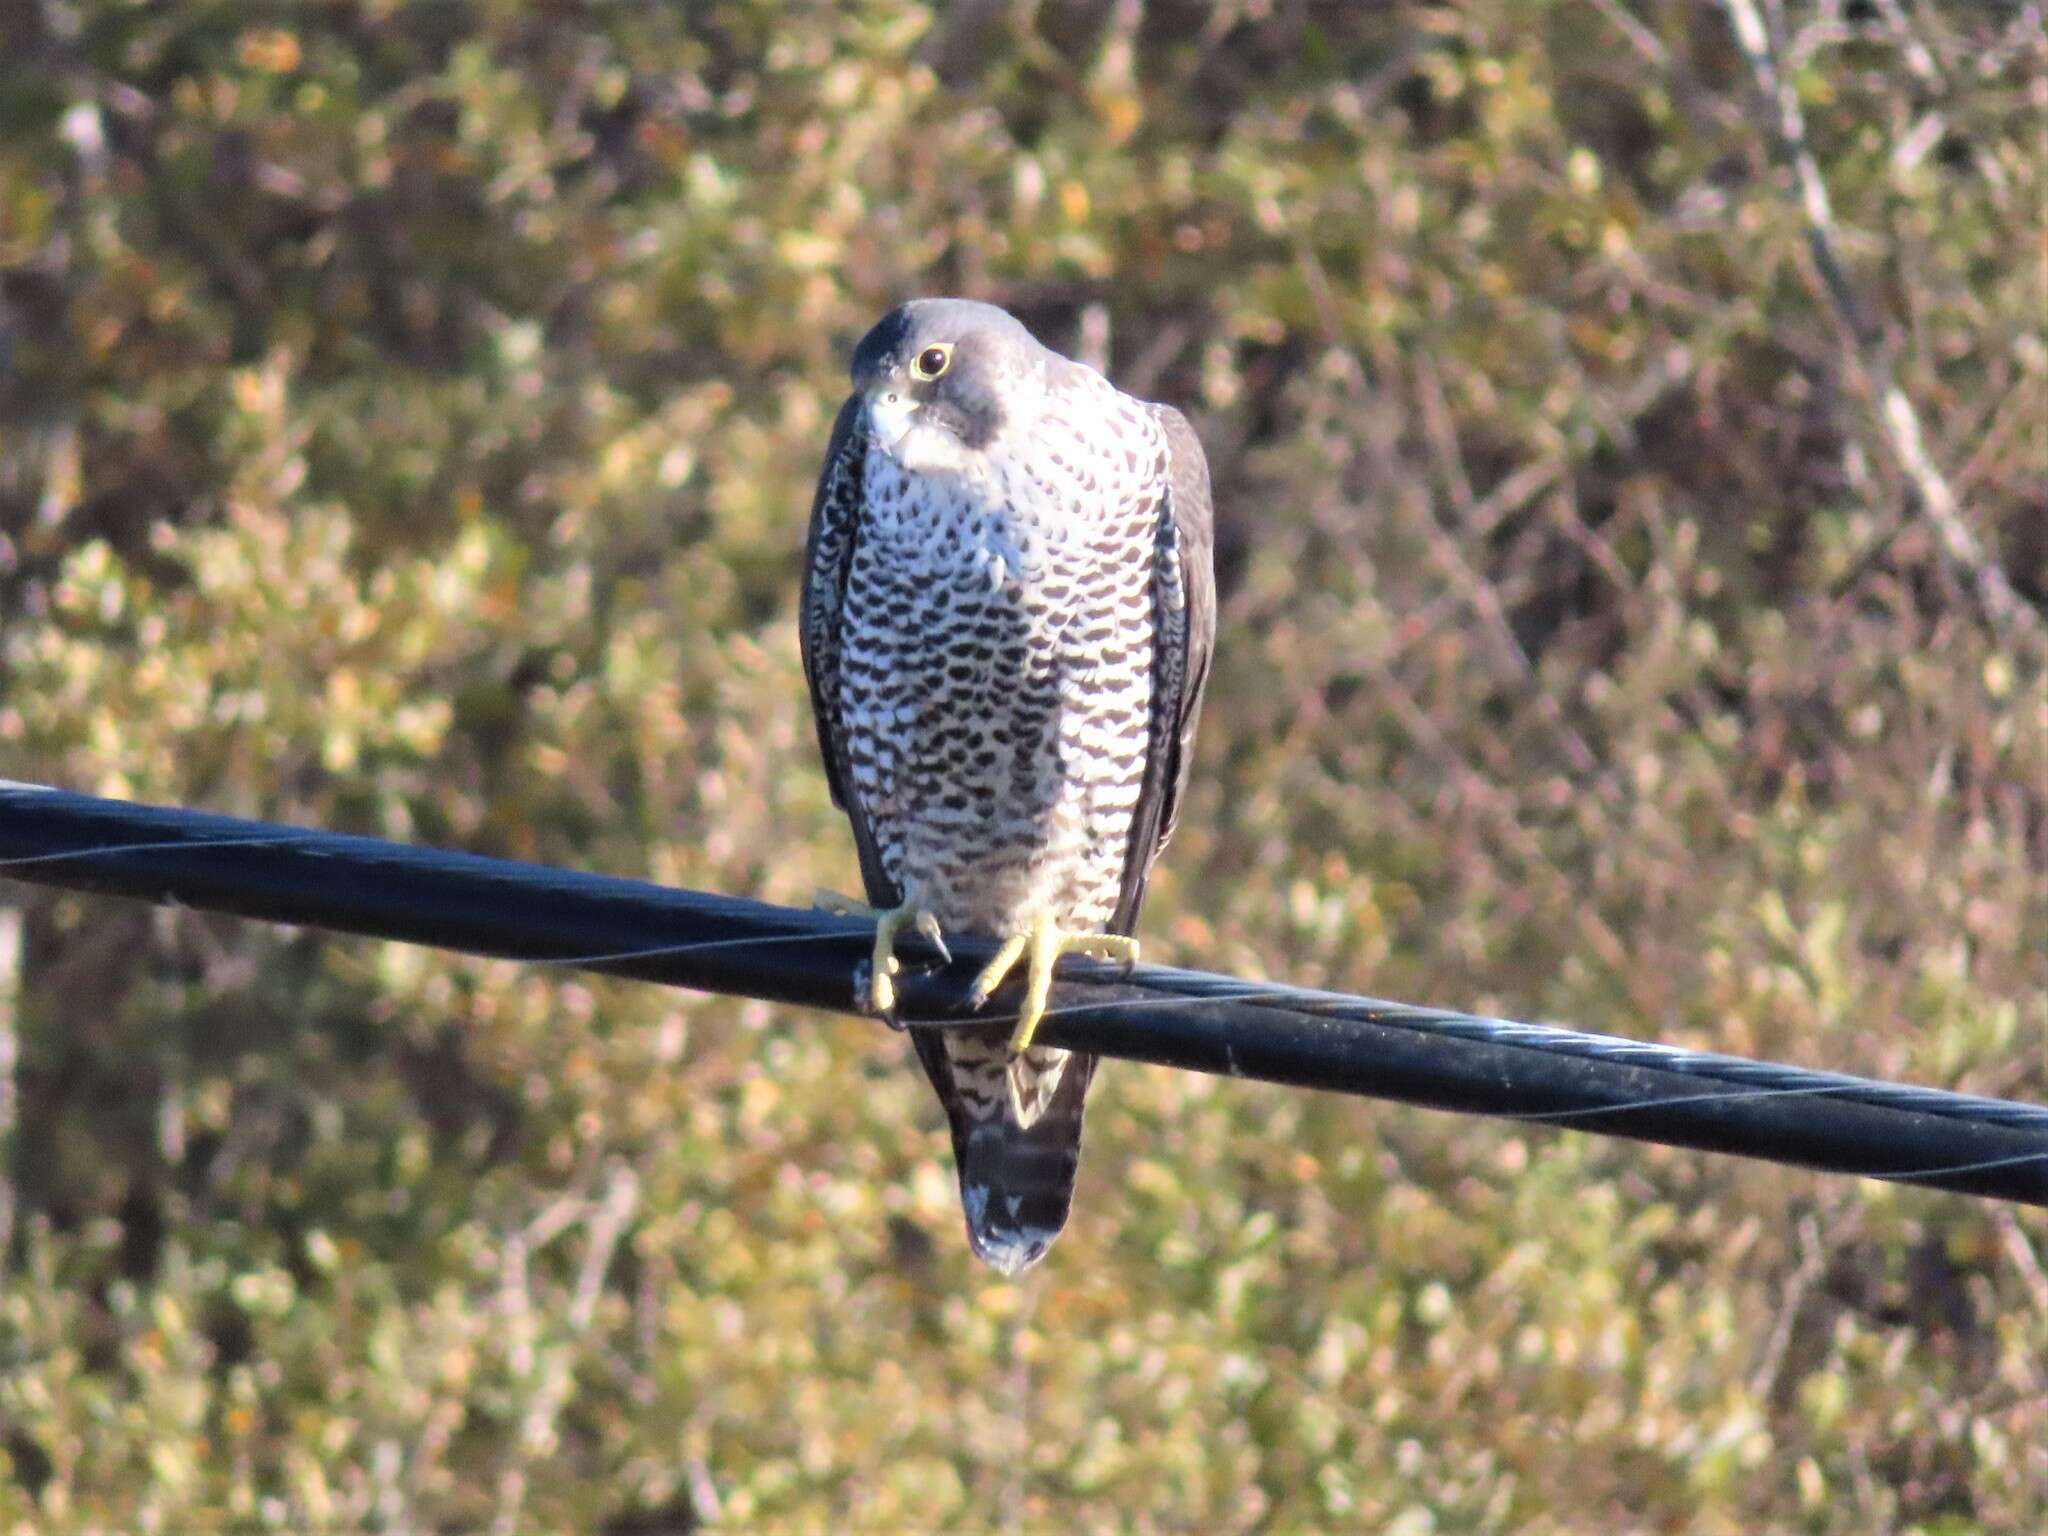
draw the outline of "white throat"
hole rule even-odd
[[[971,475],[977,473],[979,457],[953,434],[940,427],[915,424],[902,434],[889,450],[906,471],[918,474],[946,474]]]
[[[968,474],[976,470],[980,456],[943,428],[918,421],[916,404],[901,394],[885,393],[872,397],[867,407],[870,429],[876,444],[910,474]]]

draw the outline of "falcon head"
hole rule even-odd
[[[1017,410],[1043,391],[1043,376],[1051,355],[1013,316],[995,306],[958,299],[918,299],[899,305],[870,330],[854,352],[851,373],[855,390],[864,401],[873,443],[911,473],[969,472],[1002,434]]]

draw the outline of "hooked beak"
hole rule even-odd
[[[886,382],[875,385],[867,394],[867,408],[870,430],[886,449],[893,449],[909,431],[914,423],[916,404],[902,391]]]

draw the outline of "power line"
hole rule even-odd
[[[2048,1206],[2048,1108],[1575,1031],[1165,967],[1066,966],[1040,1034],[1045,1043],[1181,1068],[1499,1116]],[[80,795],[0,780],[0,876],[855,1014],[873,929],[865,920],[506,860]],[[898,984],[903,1020],[922,1028],[1001,1020],[1000,1008],[968,1012],[965,992],[989,946],[961,939],[951,965],[910,966]]]

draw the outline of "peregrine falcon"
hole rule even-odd
[[[1026,985],[1018,1026],[912,1028],[916,1053],[948,1115],[970,1245],[980,1258],[1007,1275],[1039,1259],[1066,1222],[1078,1160],[1083,1106],[1096,1058],[1031,1044],[1060,953],[1135,961],[1133,933],[1151,865],[1175,825],[1215,632],[1211,493],[1201,444],[1178,410],[1125,396],[1094,370],[1042,347],[1012,315],[984,303],[926,298],[897,307],[868,333],[852,357],[853,393],[838,413],[810,519],[800,625],[804,661],[831,795],[851,820],[866,893],[878,919],[868,1003],[877,1014],[893,1008],[894,937],[906,927],[937,942],[951,929],[1003,941],[971,992],[978,1007],[1023,959]]]

